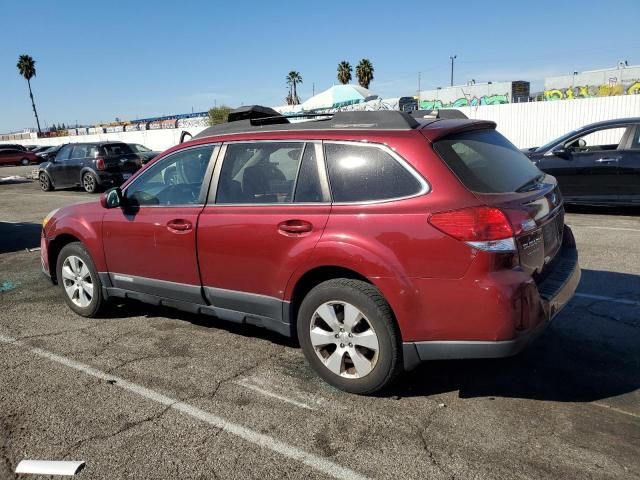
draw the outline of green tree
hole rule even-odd
[[[338,64],[337,73],[337,77],[338,81],[342,84],[347,84],[351,81],[352,77],[352,68],[348,61],[343,61]]]
[[[215,125],[225,123],[228,121],[228,116],[232,109],[228,106],[222,105],[223,106],[215,107],[211,108],[208,112],[209,120],[209,125]]]
[[[374,78],[374,68],[372,64],[368,59],[364,58],[359,63],[356,68],[356,73],[360,86],[368,89],[371,82]]]
[[[303,83],[303,79],[299,72],[295,71],[290,71],[286,78],[287,83],[289,86],[289,93],[286,99],[287,105],[296,105],[300,104],[300,100],[297,94],[297,84]]]
[[[41,133],[41,130],[38,116],[30,83],[31,79],[36,76],[36,72],[35,63],[34,59],[28,55],[24,54],[19,56],[17,67],[20,75],[21,75],[26,79],[28,83],[29,93],[32,104],[32,106],[36,120],[38,129],[38,133]]]

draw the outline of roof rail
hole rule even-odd
[[[435,109],[433,110],[415,110],[410,112],[413,117],[420,118],[427,118],[450,119],[469,119],[464,113],[459,110],[453,109],[441,109],[437,110]]]
[[[337,129],[353,129],[408,130],[418,127],[420,123],[414,118],[405,112],[395,111],[340,111],[333,113],[301,113],[289,116],[285,116],[268,107],[253,105],[233,110],[229,115],[229,122],[212,126],[198,134],[193,138],[201,138],[210,136],[257,131],[292,130]],[[291,123],[288,118],[306,118],[313,117],[308,121]]]

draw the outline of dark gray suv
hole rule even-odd
[[[48,191],[58,188],[81,186],[89,193],[95,193],[105,187],[119,186],[143,165],[139,155],[133,152],[129,145],[121,142],[101,142],[99,143],[81,143],[69,144],[62,147],[53,158],[39,165],[39,180],[42,190]]]

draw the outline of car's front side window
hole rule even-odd
[[[71,146],[66,146],[61,149],[57,153],[55,158],[56,162],[63,162],[69,159],[72,148]]]
[[[251,204],[292,203],[294,194],[296,181],[304,149],[304,142],[251,142],[249,143],[232,143],[227,145],[225,157],[220,171],[216,199],[216,204]]]
[[[214,147],[210,145],[208,146],[191,148],[170,155],[151,166],[126,189],[125,195],[127,203],[136,206],[162,206],[191,205],[200,203],[200,193],[206,172]]]

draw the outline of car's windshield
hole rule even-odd
[[[143,145],[139,144],[133,144],[134,149],[138,151],[139,152],[150,152],[151,150]]]

